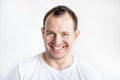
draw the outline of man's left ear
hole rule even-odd
[[[76,30],[75,33],[75,34],[74,38],[77,39],[80,33],[80,30]]]

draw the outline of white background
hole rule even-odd
[[[73,51],[76,56],[92,65],[99,73],[104,80],[120,80],[120,0],[42,0],[44,1],[38,0],[0,0],[0,80],[3,80],[4,78],[11,68],[21,61],[26,59],[32,56],[40,53],[45,50],[44,49],[43,42],[41,35],[41,30],[43,17],[48,10],[57,5],[65,5],[69,7],[74,10],[77,15],[79,19],[79,28],[81,31],[81,33],[78,39],[73,48]]]

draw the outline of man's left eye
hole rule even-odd
[[[63,34],[63,36],[68,37],[70,35],[68,34]]]

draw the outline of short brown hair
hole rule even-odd
[[[59,16],[64,14],[67,13],[71,16],[74,22],[74,30],[77,30],[78,20],[76,15],[71,9],[66,6],[60,6],[62,5],[58,6],[57,6],[48,11],[45,16],[43,20],[43,24],[45,27],[45,22],[47,18],[50,14],[53,14],[55,16]]]

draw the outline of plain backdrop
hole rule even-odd
[[[44,51],[44,47],[43,40],[41,34],[42,21],[45,14],[48,10],[57,5],[65,5],[71,8],[76,14],[78,16],[79,22],[80,35],[74,46],[72,50],[74,54],[94,67],[104,80],[120,80],[120,0],[42,0],[0,0],[0,80],[3,80],[8,72],[18,63],[30,57],[40,53]]]

